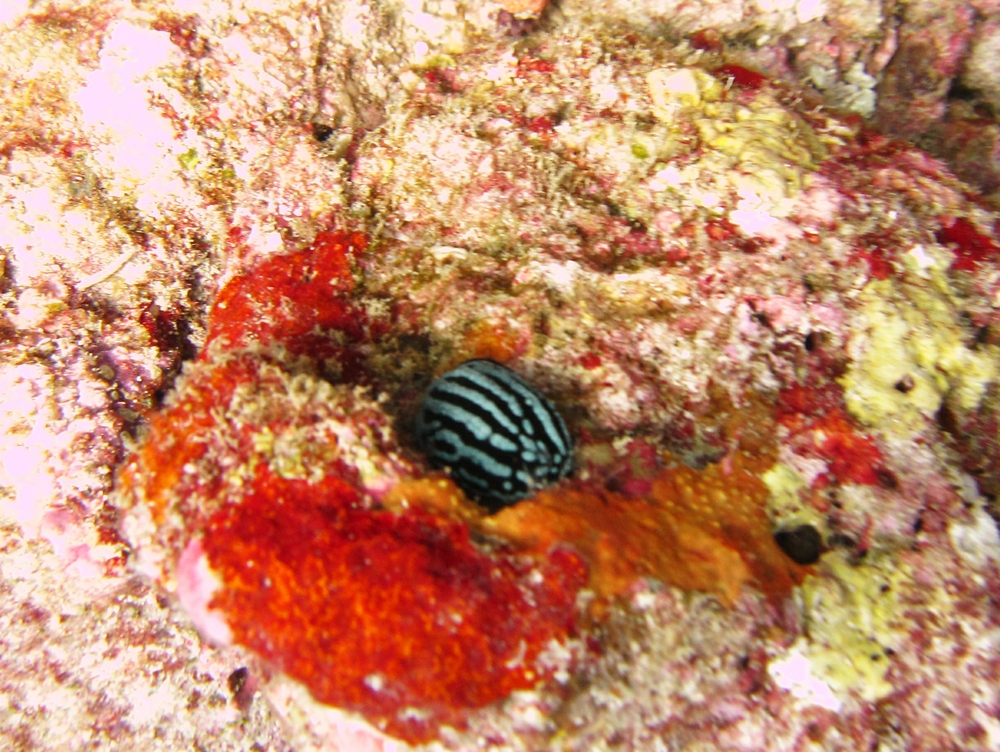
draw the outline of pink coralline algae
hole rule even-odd
[[[278,8],[220,3],[0,9],[0,51],[11,85],[1,89],[0,212],[3,454],[0,559],[5,638],[0,745],[31,749],[143,746],[321,750],[699,748],[738,750],[995,749],[1000,738],[1000,538],[995,520],[1000,479],[1000,239],[989,174],[994,99],[995,3],[911,3],[889,23],[877,2],[733,4],[565,2],[539,16],[544,3],[401,6],[291,1]],[[422,396],[434,378],[476,357],[502,362],[553,402],[576,442],[572,475],[494,514],[475,503],[419,453],[412,430]],[[953,160],[951,168],[904,137]]]

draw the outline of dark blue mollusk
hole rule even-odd
[[[434,467],[448,469],[453,479],[469,496],[495,512],[532,494],[536,489],[551,484],[570,473],[572,465],[572,442],[564,422],[551,403],[513,371],[490,359],[469,360],[432,382],[417,417],[415,433],[418,444]]]

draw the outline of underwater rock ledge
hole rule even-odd
[[[21,749],[162,747],[168,749],[592,749],[691,746],[731,749],[994,749],[1000,736],[996,497],[998,481],[998,230],[995,199],[993,27],[989,3],[957,3],[938,16],[917,2],[887,19],[878,3],[731,3],[725,6],[561,3],[538,19],[505,17],[493,3],[160,3],[33,6],[18,0],[1,9],[0,251],[3,255],[0,504],[1,745]],[[503,362],[554,404],[577,444],[571,476],[496,514],[473,503],[417,452],[412,418],[431,379],[475,357]],[[866,117],[951,159],[949,165],[865,126]]]

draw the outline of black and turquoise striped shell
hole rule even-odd
[[[434,467],[447,469],[456,483],[468,495],[494,512],[532,494],[536,489],[550,484],[569,474],[572,466],[572,441],[563,420],[550,401],[509,368],[489,359],[469,360],[432,382],[417,416],[414,433],[418,444]]]

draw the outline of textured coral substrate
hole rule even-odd
[[[991,750],[1000,744],[1000,222],[996,209],[996,4],[912,2],[896,13],[875,2],[566,3],[218,2],[35,4],[20,0],[0,10],[0,249],[3,253],[0,505],[0,745],[21,749],[444,749]],[[435,376],[473,357],[490,357],[516,370],[557,405],[578,445],[572,477],[491,516],[416,452],[410,430],[422,393]]]

